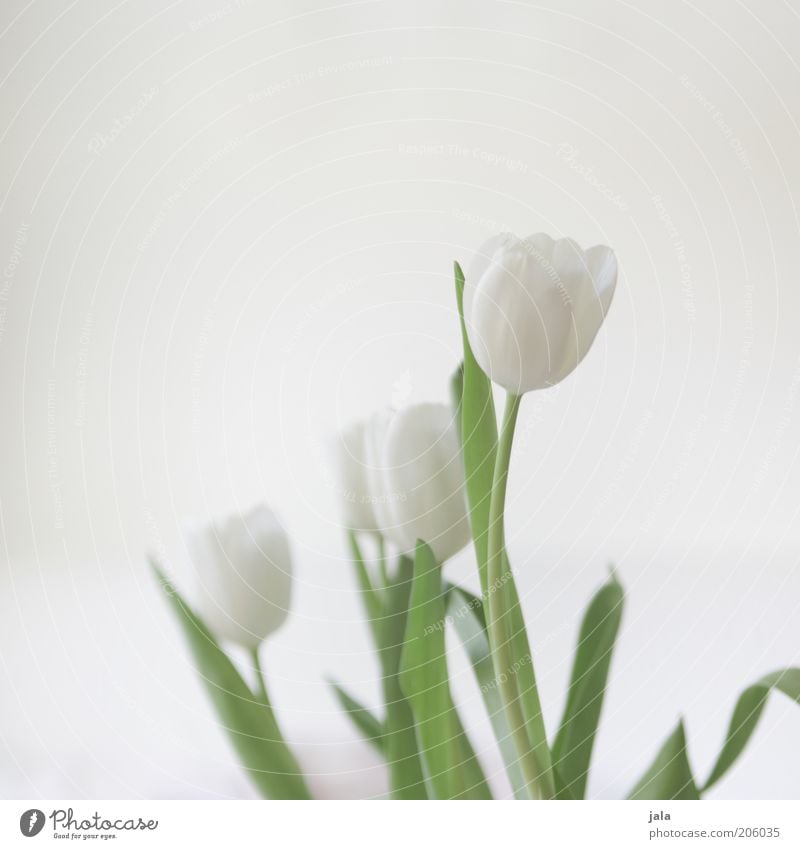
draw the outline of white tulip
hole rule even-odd
[[[598,245],[585,251],[571,239],[554,240],[543,232],[521,239],[509,234],[502,234],[489,240],[481,247],[466,276],[464,294],[464,315],[470,346],[481,368],[494,381],[515,395],[554,385],[571,373],[588,352],[610,306],[617,280],[617,261],[612,249]]]
[[[443,562],[464,547],[470,539],[463,470],[459,439],[451,411],[447,405],[427,403],[408,406],[397,412],[377,414],[369,421],[366,436],[367,456],[370,467],[370,487],[374,497],[374,510],[382,533],[404,553],[412,553],[419,538],[428,544],[439,562]]]
[[[291,559],[288,538],[274,513],[263,503],[241,515],[234,515],[220,521],[186,532],[186,543],[194,565],[199,586],[198,612],[215,635],[252,649],[283,623],[287,616],[291,595]]]
[[[376,532],[379,528],[373,506],[374,498],[369,489],[365,436],[366,424],[359,422],[342,431],[336,446],[337,461],[338,485],[344,524],[350,530]]]

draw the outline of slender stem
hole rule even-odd
[[[277,798],[308,799],[312,798],[308,789],[301,769],[292,751],[285,740],[270,702],[266,685],[266,679],[259,659],[258,646],[253,646],[249,652],[256,671],[256,683],[255,694],[264,708],[263,714],[264,724],[263,739],[273,745],[273,754],[275,758],[274,769],[275,774],[281,776],[282,781],[290,783],[290,787],[286,787]]]
[[[266,686],[266,682],[259,658],[258,646],[251,648],[251,657],[253,661],[256,672],[256,694],[264,704],[271,708],[270,702]]]
[[[498,445],[490,503],[488,537],[487,568],[487,619],[495,676],[504,706],[510,731],[518,756],[524,779],[533,798],[542,798],[539,767],[527,730],[519,696],[511,641],[508,596],[504,589],[511,579],[505,556],[504,516],[508,474],[514,431],[522,396],[508,394]]]
[[[381,578],[384,589],[388,587],[390,582],[389,577],[384,538],[382,534],[378,533],[377,537],[378,543],[378,554],[380,573]]]

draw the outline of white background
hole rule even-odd
[[[181,522],[270,500],[292,534],[297,579],[293,617],[263,654],[283,722],[320,796],[375,795],[385,787],[382,771],[326,694],[325,675],[346,681],[370,704],[380,691],[337,517],[328,446],[339,426],[389,403],[443,399],[460,348],[450,269],[496,230],[543,231],[615,247],[622,272],[609,318],[585,364],[559,388],[525,398],[510,484],[509,540],[533,640],[548,726],[558,723],[580,611],[612,561],[628,589],[628,607],[590,782],[592,797],[623,796],[682,713],[687,720],[691,758],[700,779],[709,771],[738,692],[764,672],[800,661],[800,468],[797,435],[800,418],[798,242],[800,19],[788,2],[369,2],[340,4],[231,2],[35,3],[5,0],[0,19],[0,416],[0,674],[0,795],[15,797],[250,796],[143,559],[149,547],[181,571]],[[746,755],[714,797],[799,797],[800,711],[775,696]],[[456,641],[452,665],[473,738],[493,775],[500,765]],[[475,586],[467,551],[447,571]]]

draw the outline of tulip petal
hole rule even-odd
[[[467,278],[477,282],[483,275],[491,263],[494,256],[498,249],[516,239],[514,235],[505,231],[485,241],[475,253],[469,265]],[[471,294],[465,291],[464,300],[465,298],[464,308],[467,314],[471,314]]]
[[[336,452],[339,494],[345,525],[348,529],[360,531],[376,531],[379,527],[373,506],[374,500],[370,489],[366,451],[366,423],[358,422],[343,430],[336,445]]]
[[[617,260],[612,250],[604,246],[595,246],[587,251],[585,255],[586,270],[580,285],[580,291],[576,296],[572,305],[574,320],[574,331],[572,348],[568,350],[560,368],[554,378],[556,383],[572,372],[588,353],[604,321],[614,293],[617,279]]]
[[[612,296],[616,278],[616,262],[610,249],[599,246],[585,253],[573,239],[563,238],[555,241],[542,232],[521,239],[503,233],[484,244],[470,267],[464,290],[463,307],[464,320],[473,354],[484,372],[495,382],[515,394],[552,386],[568,375],[586,355],[603,321]]]
[[[381,414],[371,420],[368,439],[370,473],[375,481],[373,488],[377,497],[376,510],[382,533],[404,553],[413,551],[417,539],[423,539],[430,544],[439,560],[446,560],[466,545],[470,538],[464,486],[464,476],[458,439],[451,412],[445,404],[418,404],[409,406],[391,415]]]
[[[238,515],[189,531],[186,536],[186,544],[194,566],[199,585],[198,606],[201,614],[217,636],[249,648],[256,646],[268,635],[281,626],[287,617],[291,598],[291,556],[287,537],[276,516],[266,505],[258,505],[244,514]]]

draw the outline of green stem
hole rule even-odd
[[[291,750],[285,740],[272,707],[266,686],[266,679],[259,659],[258,646],[254,646],[249,652],[256,671],[256,680],[255,695],[262,705],[265,712],[265,726],[263,730],[264,738],[273,742],[281,744],[283,755],[281,764],[275,762],[276,772],[282,774],[284,780],[291,783],[291,789],[274,798],[312,799],[308,789],[301,769]]]
[[[503,702],[508,723],[526,785],[533,798],[541,798],[546,794],[541,782],[539,765],[527,731],[517,683],[511,631],[511,607],[515,602],[506,590],[513,580],[505,557],[504,516],[508,474],[514,431],[522,397],[509,393],[498,442],[489,511],[487,566],[487,622],[496,681]]]
[[[387,589],[390,583],[384,538],[382,534],[378,533],[377,539],[378,541],[378,554],[380,574],[384,590]]]
[[[266,683],[265,678],[259,657],[258,646],[251,648],[251,658],[254,664],[256,675],[256,696],[272,711],[271,705],[266,687]]]

